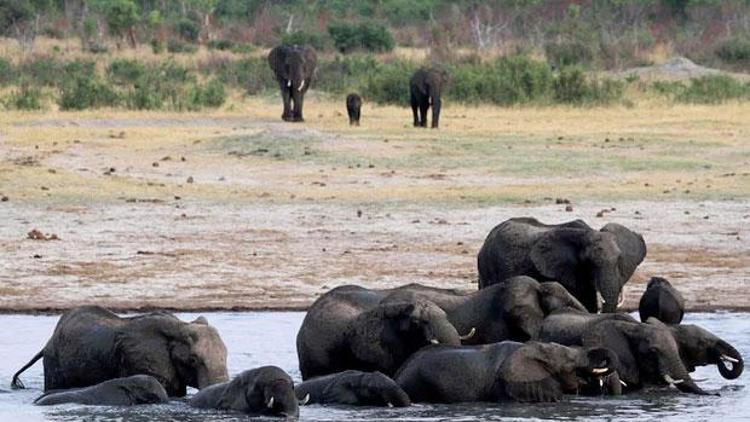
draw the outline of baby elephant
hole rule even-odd
[[[360,115],[362,103],[362,99],[357,93],[352,93],[347,96],[346,100],[346,104],[350,125],[360,126]]]
[[[400,407],[410,406],[411,402],[407,394],[389,377],[379,372],[365,372],[353,370],[349,370],[319,377],[303,382],[295,387],[296,396],[300,401],[305,403],[336,404],[368,406],[377,406]]]
[[[479,346],[432,346],[424,348],[415,354],[400,368],[394,379],[415,402],[451,403],[462,402],[494,402],[498,401],[543,402],[559,401],[564,393],[577,393],[581,386],[589,385],[592,380],[609,375],[617,364],[617,356],[610,349],[568,347],[553,343],[528,342],[524,343],[508,341]]]
[[[89,387],[83,388],[52,391],[41,396],[33,402],[38,405],[55,405],[67,403],[74,403],[88,405],[124,406],[144,404],[165,403],[169,401],[166,391],[156,378],[148,375],[134,375],[128,377],[111,379]]]
[[[684,299],[680,293],[672,286],[668,280],[660,277],[652,277],[649,281],[646,289],[641,298],[639,305],[639,311],[641,322],[647,321],[649,317],[654,317],[662,322],[666,324],[679,324],[683,318],[685,305]]]
[[[281,369],[275,366],[265,366],[245,371],[234,377],[231,381],[210,386],[201,390],[190,399],[188,404],[193,407],[236,411],[255,416],[265,416],[298,417],[298,403],[295,396],[293,382],[290,376]]]

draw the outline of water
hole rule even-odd
[[[720,392],[720,397],[707,397],[681,394],[675,390],[652,390],[616,398],[567,397],[563,402],[552,404],[494,404],[476,403],[456,405],[420,405],[399,409],[308,406],[301,408],[300,420],[320,421],[339,420],[357,421],[395,419],[405,421],[444,421],[547,419],[570,420],[721,420],[750,420],[750,390],[746,388],[748,373],[733,381],[724,380],[713,366],[700,368],[693,374],[693,378],[709,378],[700,384],[706,390]],[[286,370],[295,380],[299,380],[295,344],[295,336],[305,314],[297,312],[258,313],[218,313],[204,314],[219,331],[229,350],[228,364],[230,375],[261,365],[276,365]],[[0,392],[0,421],[153,421],[222,421],[247,420],[246,416],[212,411],[197,411],[178,401],[163,405],[125,408],[70,405],[43,407],[31,405],[43,387],[42,365],[40,361],[22,375],[28,390]],[[0,315],[0,368],[0,388],[8,388],[13,373],[38,352],[50,336],[57,321],[56,316]],[[743,313],[688,314],[685,322],[701,325],[733,344],[745,357],[750,356],[750,314]],[[180,314],[181,319],[192,320],[197,314]]]

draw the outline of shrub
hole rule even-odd
[[[356,25],[343,22],[329,24],[328,31],[333,41],[334,45],[340,52],[345,53],[360,49],[373,52],[381,52],[390,51],[395,47],[395,42],[392,36],[386,27],[377,23],[367,22],[360,23]]]
[[[578,67],[567,67],[562,69],[555,80],[555,98],[558,102],[570,104],[607,104],[621,100],[624,93],[625,82],[611,79],[595,80],[588,80],[584,72]]]
[[[167,51],[171,53],[186,53],[191,54],[195,53],[199,49],[195,45],[187,43],[182,42],[178,40],[169,40],[167,44]]]
[[[24,75],[28,76],[35,84],[45,86],[54,86],[59,79],[62,72],[63,64],[51,58],[46,57],[42,57],[33,61],[23,64],[21,71]]]
[[[186,18],[182,18],[175,23],[175,30],[185,41],[192,42],[197,42],[200,35],[200,29],[199,25],[192,20]]]
[[[10,62],[6,59],[0,57],[0,86],[6,85],[15,79],[15,70]]]
[[[750,38],[734,38],[725,40],[716,47],[715,53],[723,62],[735,65],[740,64],[745,64],[750,65]]]
[[[162,54],[166,49],[166,47],[164,41],[155,38],[150,41],[150,43],[151,47],[154,54]]]
[[[207,47],[212,50],[220,50],[224,51],[226,50],[230,50],[234,47],[234,43],[230,40],[222,39],[217,40],[208,40]]]
[[[217,79],[213,79],[204,85],[197,84],[193,85],[188,95],[187,104],[187,108],[191,110],[197,110],[206,107],[211,107],[213,108],[221,106],[226,100],[226,94],[224,84]]]
[[[110,64],[107,71],[108,77],[116,83],[123,84],[133,83],[137,80],[143,77],[147,70],[146,66],[136,60],[122,59],[115,59]]]
[[[348,55],[346,56],[337,56],[333,61],[322,61],[318,66],[318,70],[316,78],[316,88],[325,91],[342,94],[352,90],[359,90],[365,82],[369,74],[378,68],[379,64],[371,55]]]
[[[285,45],[307,45],[312,47],[318,50],[322,50],[324,46],[323,38],[321,34],[313,32],[298,31],[290,34],[286,34],[281,38],[281,43]]]
[[[246,43],[236,43],[229,49],[233,52],[239,54],[246,54],[252,52],[255,48],[252,44]]]
[[[118,105],[120,98],[118,94],[109,87],[108,83],[96,77],[92,77],[78,76],[61,88],[61,95],[58,104],[62,110],[81,110],[89,108],[110,107]]]
[[[43,108],[43,94],[39,88],[30,86],[24,83],[19,86],[17,90],[11,92],[7,100],[5,101],[6,107],[13,109],[24,110],[38,110]]]
[[[224,83],[245,89],[249,94],[255,94],[271,88],[277,88],[277,83],[267,61],[264,57],[252,57],[230,62],[222,63],[217,72],[218,79]]]
[[[577,41],[551,43],[545,44],[545,53],[549,64],[558,69],[568,66],[577,65],[590,64],[593,60],[594,56],[594,52],[588,43]]]
[[[413,63],[404,61],[398,61],[388,65],[382,65],[372,71],[364,85],[363,92],[366,97],[371,99],[378,104],[387,104],[408,105],[410,101],[409,79],[416,69],[416,67]]]
[[[689,103],[712,104],[724,103],[729,100],[745,98],[750,95],[750,89],[748,85],[744,85],[739,81],[731,77],[724,75],[710,75],[697,78],[691,79],[690,84],[680,93],[676,97],[677,101]]]

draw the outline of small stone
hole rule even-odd
[[[189,176],[186,181],[186,183],[194,183],[194,178],[191,176]]]
[[[566,213],[567,212],[571,212],[573,211],[573,207],[571,205],[567,205],[565,208]]]
[[[152,167],[159,167],[159,163],[157,162],[153,162],[152,165]]]
[[[362,212],[361,210],[357,210],[357,217],[362,217]]]

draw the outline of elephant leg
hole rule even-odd
[[[441,101],[439,97],[435,97],[437,98],[433,98],[432,107],[432,123],[431,127],[434,128],[438,128],[439,124],[439,119],[441,108]]]
[[[419,103],[417,99],[413,93],[411,96],[411,105],[413,112],[413,125],[414,127],[418,127],[420,126],[420,122],[418,114]]]
[[[420,106],[420,122],[419,126],[422,127],[426,127],[427,125],[427,116],[428,110],[430,106],[428,101],[424,101]]]
[[[294,91],[293,95],[294,105],[292,115],[292,121],[297,122],[302,122],[304,121],[302,112],[303,108],[303,104],[304,92]]]
[[[291,120],[292,115],[291,112],[291,105],[290,90],[286,83],[287,82],[280,82],[280,86],[283,103],[283,107],[282,120],[287,121]]]

